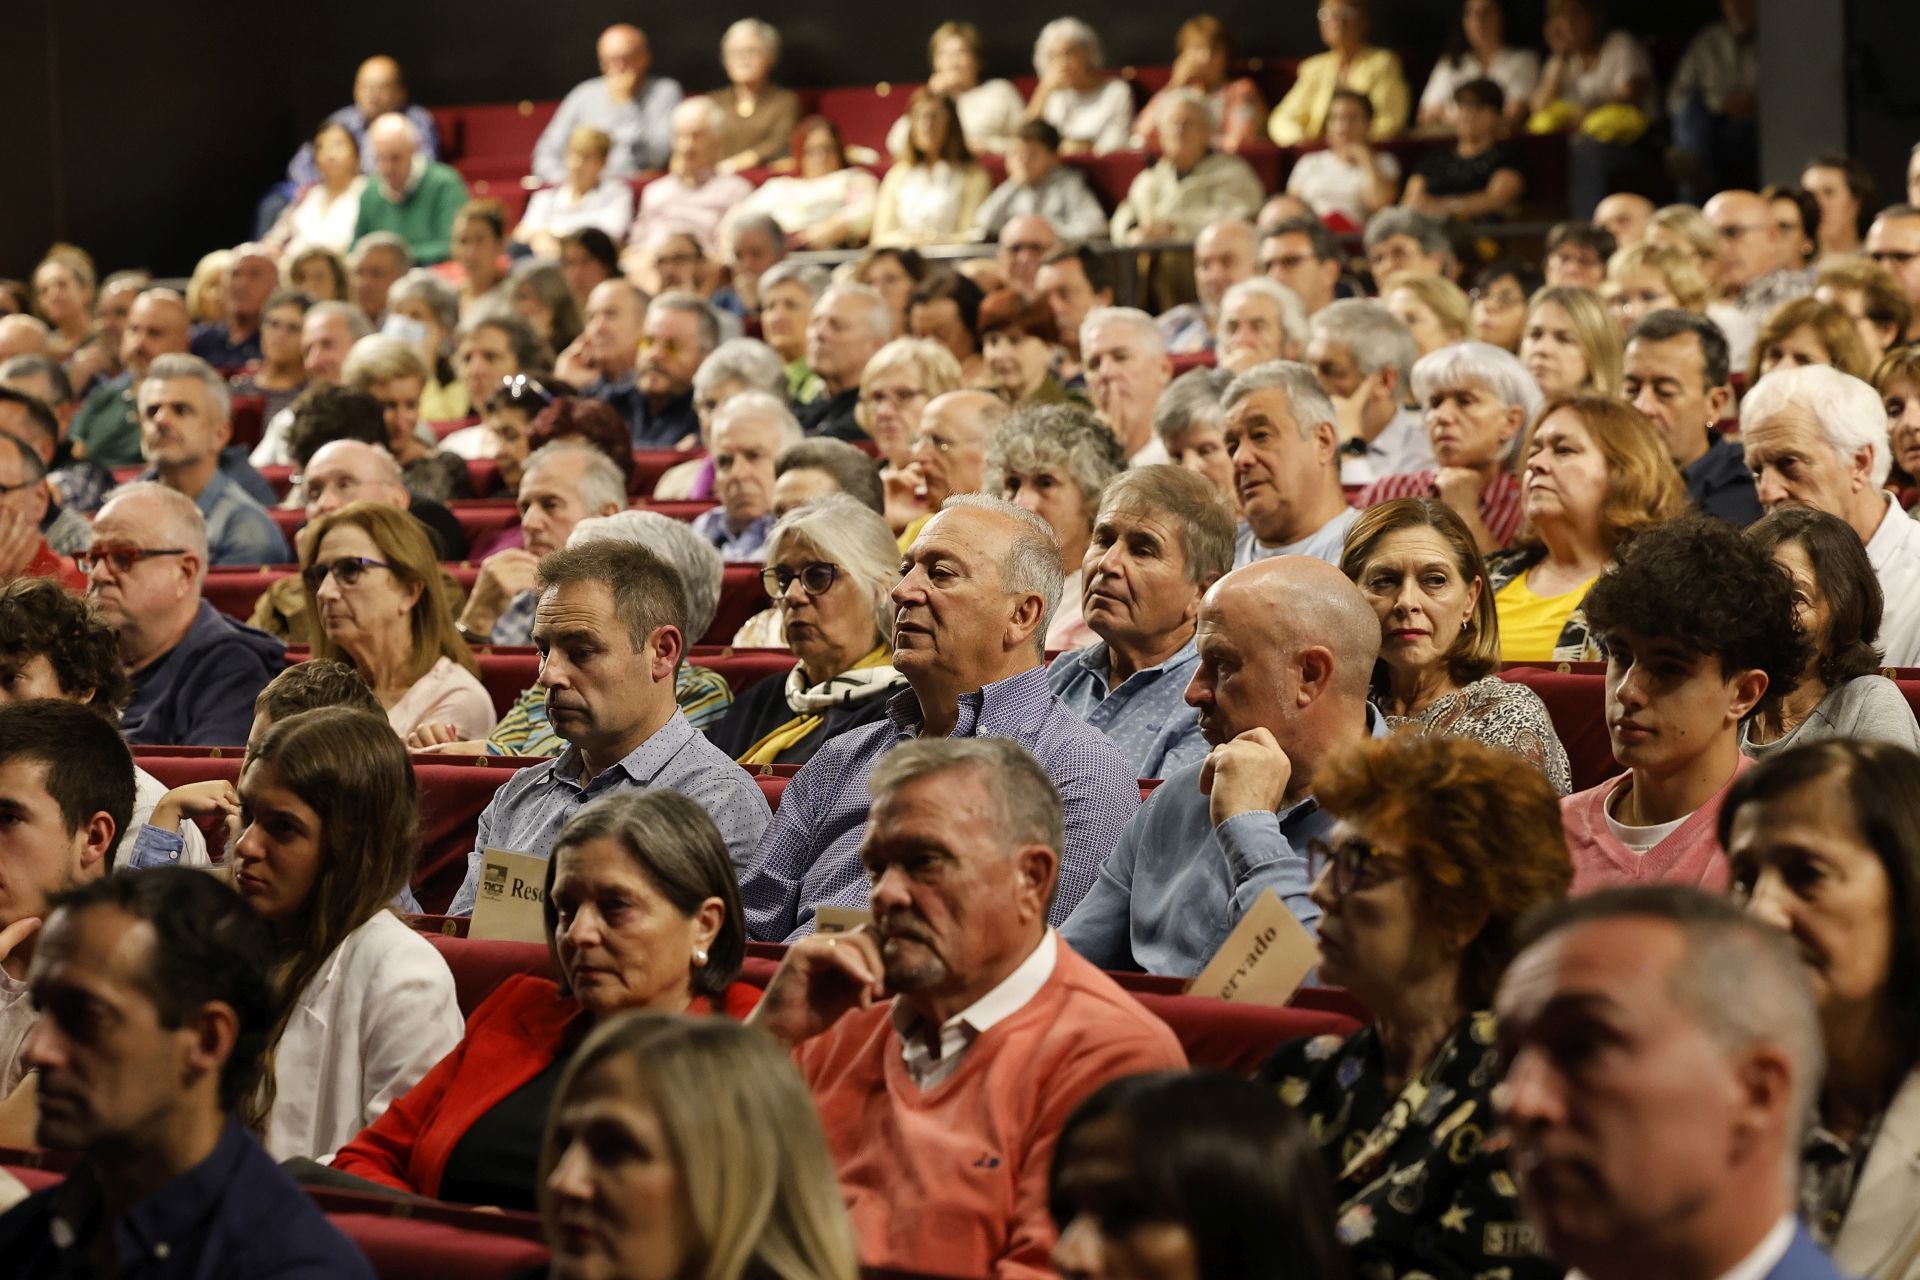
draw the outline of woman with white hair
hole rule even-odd
[[[772,73],[780,58],[781,38],[776,28],[760,19],[742,18],[728,27],[721,42],[721,57],[730,85],[707,95],[722,109],[726,121],[720,131],[721,171],[730,172],[763,166],[786,155],[801,113],[799,99],[792,91],[771,83]]]
[[[1357,505],[1366,508],[1399,498],[1436,497],[1461,517],[1482,554],[1506,547],[1519,527],[1522,514],[1520,485],[1514,470],[1515,446],[1542,400],[1540,391],[1515,355],[1485,342],[1462,342],[1436,350],[1415,363],[1411,379],[1416,402],[1425,408],[1427,429],[1437,467],[1378,480],[1363,491]]]
[[[784,680],[768,678],[744,692],[709,736],[715,744],[747,766],[805,763],[834,735],[884,718],[889,697],[905,683],[892,664],[893,605],[889,594],[898,580],[899,549],[884,519],[854,498],[836,493],[791,511],[777,523],[769,540],[763,583],[780,618],[785,644],[795,653],[797,664]]]
[[[1133,111],[1131,92],[1124,80],[1102,76],[1103,52],[1098,35],[1080,19],[1068,17],[1050,21],[1041,31],[1034,48],[1034,68],[1040,79],[1026,110],[1027,120],[1044,120],[1056,128],[1062,139],[1061,152],[1069,154],[1103,154],[1127,147]]]

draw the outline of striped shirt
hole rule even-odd
[[[1501,470],[1483,489],[1478,504],[1480,518],[1501,548],[1509,545],[1522,520],[1521,492],[1519,482],[1510,474]],[[1355,505],[1363,509],[1392,500],[1406,498],[1438,498],[1433,470],[1426,470],[1407,474],[1389,476],[1370,485],[1355,498]]]

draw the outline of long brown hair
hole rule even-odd
[[[477,676],[479,669],[469,647],[456,628],[435,553],[423,526],[404,510],[362,500],[323,515],[313,522],[301,563],[303,570],[312,564],[329,530],[344,524],[361,529],[374,542],[393,574],[403,585],[418,585],[422,590],[410,614],[412,665],[406,676],[408,683],[421,679],[443,655]],[[313,629],[312,654],[314,658],[352,663],[352,659],[316,624]],[[318,620],[321,611],[314,593],[302,587],[309,616]]]

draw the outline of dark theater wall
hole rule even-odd
[[[138,264],[172,275],[189,270],[201,251],[246,237],[254,204],[311,126],[347,99],[353,67],[368,52],[391,52],[405,64],[415,100],[433,104],[557,97],[592,70],[592,38],[610,20],[636,20],[652,37],[658,69],[698,92],[718,83],[718,37],[730,20],[755,13],[780,25],[788,44],[782,78],[799,85],[922,78],[926,36],[941,17],[968,18],[986,32],[988,71],[1012,75],[1030,70],[1031,40],[1054,9],[1002,0],[932,8],[880,0],[761,7],[628,5],[588,0],[339,0],[326,4],[192,0],[190,4],[144,5],[86,0],[5,0],[5,37],[0,39],[0,109],[8,122],[6,210],[0,217],[0,274],[24,275],[50,239],[69,238],[95,251],[103,270]],[[1167,61],[1177,22],[1199,8],[1125,3],[1076,7],[1102,31],[1111,65]],[[1207,6],[1237,32],[1244,52],[1301,56],[1317,50],[1313,2],[1234,1]],[[1614,21],[1652,40],[1670,62],[1690,32],[1718,13],[1714,0],[1615,0]],[[1375,36],[1394,47],[1437,51],[1457,6],[1449,0],[1376,0]],[[1520,39],[1537,42],[1543,0],[1515,3]]]

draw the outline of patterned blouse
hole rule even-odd
[[[1551,660],[1557,662],[1594,662],[1607,660],[1605,651],[1598,638],[1593,635],[1587,621],[1583,602],[1571,611],[1551,655]],[[1487,591],[1496,594],[1512,580],[1528,571],[1544,558],[1544,551],[1537,549],[1517,549],[1492,553],[1486,559],[1488,574]]]
[[[1474,740],[1507,751],[1528,761],[1544,773],[1561,797],[1571,791],[1570,763],[1541,698],[1525,685],[1489,675],[1435,701],[1414,716],[1387,716],[1393,730]]]
[[[1521,1217],[1517,1186],[1507,1166],[1507,1140],[1499,1131],[1490,1096],[1500,1078],[1493,1013],[1483,1010],[1469,1013],[1396,1097],[1385,1090],[1378,1032],[1370,1026],[1344,1040],[1330,1034],[1284,1045],[1260,1073],[1301,1116],[1335,1179],[1339,1236],[1351,1250],[1358,1280],[1556,1280],[1564,1269],[1541,1255],[1536,1235]]]

